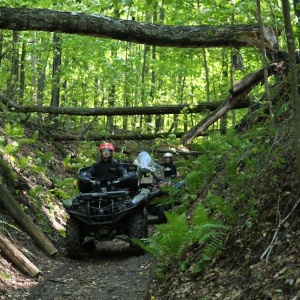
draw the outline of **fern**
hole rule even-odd
[[[150,238],[144,239],[141,241],[135,240],[142,248],[158,260],[159,266],[163,266],[166,268],[168,265],[177,261],[180,268],[188,264],[185,262],[181,262],[181,256],[188,247],[195,245],[201,245],[202,251],[199,259],[195,265],[195,272],[197,272],[207,265],[207,264],[221,248],[227,231],[229,227],[217,222],[216,220],[208,218],[206,208],[200,203],[195,210],[190,227],[184,214],[179,215],[179,214],[165,212],[169,223],[156,225],[157,232]]]
[[[200,258],[194,263],[193,264],[191,268],[195,274],[196,273],[200,272],[205,268],[206,268],[209,263],[213,257],[215,257],[218,251],[222,248],[223,242],[226,236],[225,232],[215,232],[214,233],[210,232],[205,238],[206,242],[203,247],[200,256]]]
[[[198,191],[201,186],[205,181],[207,178],[211,177],[215,169],[215,165],[212,160],[211,160],[205,155],[203,155],[193,162],[194,166],[192,167],[195,168],[196,166],[196,170],[191,172],[187,175],[186,182],[190,192]]]
[[[157,225],[157,231],[156,240],[162,247],[165,256],[178,258],[182,252],[188,239],[190,238],[189,230],[190,230],[184,215],[179,215],[166,212],[166,216],[168,220],[168,224],[163,224]]]
[[[7,123],[6,123],[4,127],[6,134],[12,137],[16,138],[20,138],[24,137],[24,129],[21,125],[14,122],[13,124]]]
[[[209,239],[219,234],[219,232],[225,231],[229,229],[229,227],[225,225],[216,223],[208,223],[207,221],[207,223],[200,225],[194,226],[192,229],[193,234],[192,236],[193,242],[197,242],[204,243],[208,241],[209,241]],[[217,221],[212,221],[215,222]]]
[[[210,233],[207,237],[209,239],[209,243],[205,244],[205,245],[202,251],[201,257],[203,258],[203,257],[207,258],[207,257],[211,258],[215,255],[217,251],[221,249],[223,241],[223,239],[226,235],[222,232],[212,232],[214,233]]]
[[[201,204],[199,204],[194,211],[192,221],[194,225],[206,224],[205,223],[207,222],[208,218],[206,208]]]
[[[166,216],[169,223],[156,225],[157,231],[151,238],[143,239],[144,242],[136,241],[143,249],[149,253],[159,261],[163,263],[169,262],[171,259],[179,257],[182,252],[186,246],[187,239],[189,239],[189,230],[190,230],[185,217],[183,215],[179,215],[166,212]]]
[[[132,238],[131,240],[138,245],[143,249],[150,254],[155,258],[158,260],[164,255],[163,250],[161,246],[156,242],[152,239],[148,238],[139,239],[135,238]]]
[[[10,275],[9,274],[4,272],[0,272],[0,277],[4,278],[5,279],[10,279]]]
[[[17,155],[17,152],[18,154],[20,147],[19,149],[19,144],[15,141],[13,142],[12,142],[8,144],[4,147],[3,146],[4,152],[5,154],[9,154],[13,156]]]
[[[222,214],[226,219],[227,220],[232,221],[236,219],[236,214],[233,207],[234,203],[229,203],[221,197],[213,194],[211,191],[209,191],[207,197],[207,205],[210,210],[218,214]]]
[[[9,237],[10,235],[10,234],[7,228],[8,227],[9,227],[18,231],[20,231],[17,227],[12,224],[11,224],[7,222],[2,219],[0,219],[0,232],[7,234]]]
[[[158,204],[175,204],[173,203],[177,200],[175,198],[169,195],[165,195],[163,196],[157,197],[151,201],[151,204],[157,205]]]

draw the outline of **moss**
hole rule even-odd
[[[18,180],[18,176],[7,163],[1,156],[0,159],[0,174],[3,178],[9,187],[10,186],[14,186],[15,184]]]

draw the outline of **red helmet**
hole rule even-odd
[[[114,146],[112,144],[108,143],[104,142],[106,143],[102,143],[99,147],[99,153],[102,158],[102,152],[103,150],[107,150],[110,151],[110,156],[112,157],[114,154],[114,150],[115,152]]]

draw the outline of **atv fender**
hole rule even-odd
[[[142,188],[139,194],[135,196],[133,200],[132,199],[132,203],[138,206],[138,205],[142,203],[146,203],[149,195],[150,194],[150,190],[145,188]]]
[[[69,208],[70,210],[73,204],[73,200],[76,199],[76,196],[74,197],[73,198],[64,200],[63,205],[68,211]]]

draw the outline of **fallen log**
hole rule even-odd
[[[58,251],[55,247],[33,222],[25,213],[19,206],[17,202],[13,197],[4,187],[0,185],[0,204],[7,210],[9,214],[22,228],[25,232],[31,236],[31,237],[37,244],[47,255],[52,256],[58,252]]]
[[[195,105],[186,104],[176,105],[154,106],[143,106],[125,107],[102,108],[97,107],[93,108],[64,107],[44,106],[24,106],[17,104],[11,100],[0,94],[0,101],[5,104],[6,108],[14,112],[23,113],[41,113],[66,115],[95,116],[118,116],[141,115],[159,115],[168,114],[193,113],[197,113],[205,111],[214,111],[224,101],[205,102]],[[245,99],[233,107],[233,109],[240,109],[249,107],[250,102],[249,97],[245,97]]]
[[[184,146],[186,146],[191,143],[194,138],[204,135],[204,131],[211,125],[223,116],[235,105],[240,101],[247,95],[249,94],[251,90],[259,84],[263,82],[264,78],[264,67],[258,70],[247,75],[243,78],[235,83],[226,100],[222,105],[195,126],[181,136],[181,141]],[[285,61],[271,63],[268,67],[268,76],[276,74],[281,74],[287,71],[287,62]]]
[[[177,138],[179,138],[182,136],[183,132],[178,132],[180,133],[160,133],[138,134],[140,133],[132,134],[123,134],[101,135],[97,135],[89,134],[83,135],[61,134],[53,135],[52,133],[52,139],[55,141],[92,141],[113,140],[122,140],[120,141],[127,140],[152,140],[158,138],[166,138],[169,136],[173,136]]]
[[[20,270],[27,275],[32,276],[30,277],[35,277],[41,273],[41,272],[22,252],[17,249],[11,241],[0,232],[0,250],[4,255],[7,258]]]
[[[0,29],[5,29],[19,31],[29,30],[66,33],[105,38],[155,46],[169,47],[190,48],[227,47],[257,47],[260,43],[260,33],[258,24],[242,25],[228,25],[224,24],[217,26],[211,26],[205,25],[195,26],[163,25],[144,23],[128,20],[119,20],[110,18],[106,16],[93,14],[88,14],[46,9],[34,8],[18,8],[0,7]],[[273,49],[274,45],[277,41],[275,34],[271,28],[264,29],[264,38],[267,49]]]
[[[184,156],[186,155],[190,156],[197,155],[195,156],[199,155],[204,154],[199,151],[194,151],[186,149],[187,150],[173,149],[156,149],[158,150],[154,150],[154,152],[159,153],[169,153],[167,152],[174,154],[179,155],[179,154]]]
[[[89,134],[81,135],[79,134],[77,135],[65,133],[59,134],[53,134],[49,135],[49,139],[51,139],[58,142],[63,141],[94,141],[96,142],[104,140],[119,140],[117,141],[134,140],[138,141],[141,140],[152,140],[160,138],[164,139],[170,137],[180,138],[185,132],[178,132],[170,133],[167,132],[163,133],[155,133],[143,134],[139,133],[133,134],[122,133],[122,134],[99,135]],[[207,136],[213,132],[217,130],[208,131],[202,135]]]

